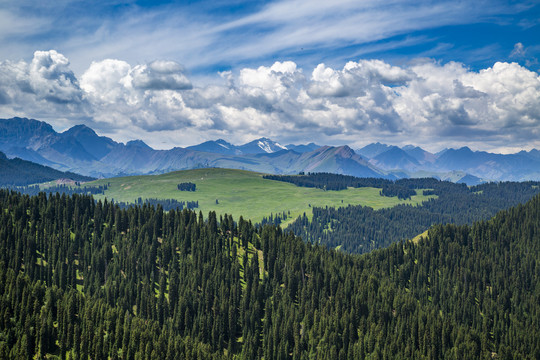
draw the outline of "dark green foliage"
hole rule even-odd
[[[438,195],[438,199],[431,199],[420,206],[400,205],[391,208],[376,210],[361,206],[351,206],[339,208],[313,208],[313,217],[311,221],[304,215],[293,222],[287,229],[302,237],[309,242],[322,244],[332,248],[339,246],[341,250],[353,253],[365,253],[403,239],[408,239],[422,233],[432,225],[449,223],[462,224],[470,224],[474,221],[490,218],[498,211],[527,201],[540,191],[539,182],[522,182],[486,183],[469,188],[465,185],[438,181],[434,179],[404,179],[399,181],[402,187],[413,188],[425,188],[424,194]]]
[[[184,182],[177,185],[178,190],[183,191],[196,191],[196,184],[194,183],[188,182]]]
[[[90,196],[27,196],[0,190],[0,358],[44,358],[46,354],[79,359],[210,359],[225,358],[256,359],[465,359],[534,359],[540,356],[540,197],[536,197],[527,204],[498,214],[493,220],[470,226],[435,226],[420,244],[401,242],[363,256],[349,255],[309,244],[275,226],[254,227],[250,222],[225,216],[218,220],[213,212],[206,218],[189,210],[163,212],[162,208],[145,205],[123,209],[107,201],[95,203]]]
[[[286,213],[288,212],[283,211],[282,213],[276,213],[275,216],[272,212],[269,217],[263,217],[262,221],[258,224],[255,225],[259,226],[263,226],[269,224],[279,225],[285,220],[290,217],[290,212]]]
[[[160,205],[163,211],[178,210],[182,210],[185,208],[190,209],[194,209],[199,207],[198,201],[178,201],[174,199],[159,199],[153,198],[143,199],[139,197],[134,203],[118,202],[111,200],[116,204],[122,209],[127,208],[131,206],[139,206],[146,205],[158,207],[156,206]]]
[[[23,186],[6,186],[5,188],[17,191],[18,192],[32,196],[37,195],[41,192],[48,194],[55,194],[57,193],[69,195],[78,194],[94,195],[99,194],[103,194],[108,189],[108,185],[90,186],[82,186],[81,188],[79,183],[77,183],[76,186],[71,186],[64,184],[52,186],[45,188],[41,189],[39,185]]]
[[[401,199],[407,199],[416,194],[413,189],[399,184],[400,180],[396,181],[380,178],[361,178],[348,175],[344,175],[329,173],[308,173],[307,175],[301,173],[298,175],[264,175],[263,178],[267,179],[292,183],[298,186],[320,188],[320,189],[337,191],[347,189],[347,187],[359,188],[362,187],[373,187],[382,188],[380,195],[390,197],[396,196]]]
[[[41,165],[28,161],[23,160],[19,158],[12,159],[8,159],[4,153],[0,152],[0,186],[22,186],[32,184],[41,183],[62,178],[67,178],[76,181],[88,181],[95,180],[95,178],[84,176],[70,172],[62,172],[46,166]]]

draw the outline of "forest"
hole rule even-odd
[[[381,178],[361,178],[348,175],[344,175],[331,173],[302,173],[298,175],[264,175],[263,178],[267,179],[292,183],[298,186],[319,188],[324,190],[335,191],[343,190],[349,187],[357,188],[364,187],[371,187],[382,188],[380,195],[391,197],[396,196],[400,199],[408,199],[416,193],[410,185],[418,182],[405,182],[410,186],[403,186],[400,180],[394,181]]]
[[[27,195],[0,189],[0,358],[119,359],[169,359],[190,358],[213,359],[494,359],[539,359],[540,351],[540,196],[497,214],[492,219],[468,225],[435,225],[419,242],[401,241],[363,255],[352,255],[309,243],[275,225],[255,226],[245,219],[198,213],[187,209],[164,212],[162,207],[144,204],[123,209],[107,200],[95,202],[90,195]]]
[[[78,194],[96,195],[97,194],[105,194],[105,192],[108,188],[108,185],[87,185],[81,186],[80,182],[75,182],[75,186],[64,184],[53,185],[46,187],[42,187],[39,185],[15,186],[3,186],[3,188],[8,189],[14,190],[21,193],[29,195],[37,195],[41,192],[48,194],[62,193],[67,195]]]
[[[173,199],[161,199],[153,198],[143,199],[140,197],[133,202],[121,202],[111,199],[111,202],[118,205],[121,209],[127,208],[133,206],[141,205],[160,206],[163,211],[179,210],[183,210],[185,208],[190,209],[194,209],[199,208],[198,201],[180,201]]]
[[[471,187],[465,185],[431,179],[404,179],[398,181],[399,187],[411,189],[421,189],[425,195],[436,195],[437,197],[423,203],[419,206],[403,205],[377,210],[360,205],[336,208],[330,207],[313,207],[311,220],[305,213],[286,228],[309,242],[326,245],[331,248],[339,247],[341,250],[352,253],[366,253],[378,248],[385,247],[396,241],[413,238],[435,224],[471,224],[475,221],[491,218],[498,211],[527,201],[540,191],[539,182],[513,182],[487,183]]]

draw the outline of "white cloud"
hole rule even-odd
[[[131,66],[127,62],[113,59],[107,59],[100,62],[93,62],[87,70],[81,77],[81,87],[85,92],[86,97],[93,102],[99,102],[103,104],[113,104],[125,99],[126,91],[130,86],[129,74],[131,70]]]
[[[522,43],[519,42],[515,44],[513,49],[510,55],[510,57],[517,57],[517,58],[525,56],[525,49]]]
[[[0,63],[0,111],[4,116],[21,115],[50,121],[58,127],[68,125],[67,118],[78,124],[84,118],[99,132],[121,139],[136,135],[154,146],[167,147],[186,145],[200,140],[224,137],[235,143],[266,135],[282,142],[311,142],[337,144],[346,142],[353,146],[373,140],[424,145],[448,146],[477,144],[476,148],[502,148],[539,146],[540,124],[540,76],[516,63],[496,63],[491,67],[475,72],[456,62],[442,64],[426,60],[406,66],[393,66],[379,60],[364,60],[349,62],[338,70],[323,64],[305,71],[292,61],[277,62],[272,65],[223,73],[224,82],[202,87],[193,86],[178,63],[170,61],[156,61],[133,66],[122,60],[109,59],[93,62],[78,80],[72,72],[67,58],[55,51],[37,51],[30,63],[5,61]]]
[[[54,50],[48,51],[35,51],[33,59],[28,68],[28,79],[30,86],[39,99],[44,99],[54,102],[67,103],[80,102],[81,98],[81,94],[77,79],[73,73],[69,68],[69,62],[67,58]]]
[[[146,90],[184,90],[191,89],[192,87],[191,83],[183,73],[184,69],[181,65],[173,61],[154,61],[148,64],[136,66],[132,71],[132,82],[134,87]]]

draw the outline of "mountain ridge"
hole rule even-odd
[[[540,151],[535,149],[511,154],[496,154],[483,151],[474,151],[467,147],[456,149],[445,149],[435,154],[413,145],[399,147],[376,142],[355,151],[347,145],[338,146],[318,145],[312,142],[304,145],[289,144],[285,146],[268,138],[263,137],[241,145],[235,145],[223,139],[210,140],[197,145],[161,150],[153,149],[141,140],[132,140],[125,144],[97,134],[94,130],[83,124],[76,125],[61,133],[56,132],[50,124],[38,120],[17,117],[9,119],[0,119],[0,150],[11,158],[17,157],[63,171],[70,171],[96,177],[108,177],[122,175],[154,174],[177,170],[211,167],[223,167],[279,174],[292,174],[300,172],[330,172],[347,175],[393,178],[414,177],[426,177],[447,178],[472,184],[484,181],[515,181],[540,179]]]

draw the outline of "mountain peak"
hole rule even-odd
[[[147,145],[144,141],[140,140],[131,140],[126,143],[126,147],[135,147],[147,149],[152,149],[151,147]]]
[[[377,143],[372,143],[363,147],[363,148],[357,150],[357,153],[361,155],[366,158],[370,159],[388,150],[389,150],[390,146],[379,142],[375,142]]]
[[[96,136],[98,136],[93,129],[83,124],[79,124],[74,126],[67,130],[62,133],[65,135],[72,135],[76,136],[82,134]]]
[[[283,150],[287,150],[286,147],[266,137],[261,137],[263,138],[256,139],[250,142],[243,145],[236,147],[244,154],[272,153]]]

